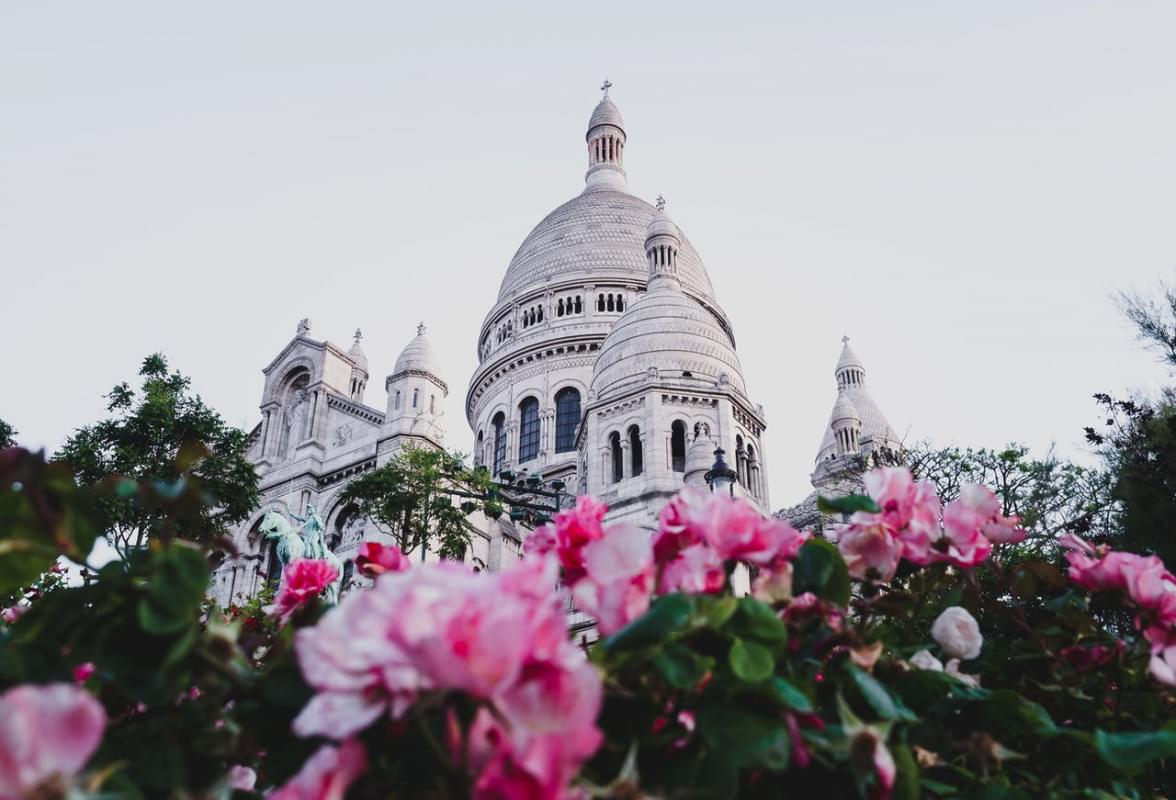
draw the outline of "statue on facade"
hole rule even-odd
[[[337,603],[341,587],[343,568],[340,560],[325,544],[325,523],[319,515],[316,506],[312,503],[307,506],[306,516],[298,516],[287,503],[286,508],[289,517],[302,526],[298,529],[305,547],[303,558],[325,560],[337,570],[338,575],[325,591],[324,596],[328,603]]]
[[[280,456],[284,458],[289,457],[300,442],[303,436],[306,405],[306,391],[300,388],[295,391],[284,412],[282,445],[280,449]]]

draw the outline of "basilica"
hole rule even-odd
[[[464,410],[471,431],[447,442],[441,410],[450,390],[421,324],[384,379],[384,397],[374,406],[365,399],[371,372],[358,329],[350,348],[316,338],[304,319],[287,345],[264,367],[260,420],[249,436],[249,456],[259,475],[263,501],[255,515],[234,533],[239,554],[221,563],[214,575],[212,594],[221,604],[252,595],[281,568],[272,545],[261,532],[262,519],[271,510],[295,520],[313,513],[324,523],[326,544],[342,561],[346,587],[360,542],[385,535],[339,497],[351,478],[385,463],[406,447],[447,447],[465,451],[495,476],[542,478],[603,499],[610,507],[610,518],[653,528],[658,510],[685,484],[702,484],[721,447],[736,477],[734,490],[763,512],[770,513],[764,433],[767,422],[763,406],[752,399],[737,352],[734,326],[717,299],[701,257],[669,215],[661,197],[652,204],[628,192],[625,167],[627,129],[606,83],[586,130],[587,169],[582,190],[543,218],[514,253],[476,339],[478,362],[465,393]],[[815,460],[813,496],[778,514],[801,526],[819,522],[815,495],[851,491],[863,468],[901,451],[901,443],[866,391],[865,368],[846,342],[834,372],[837,396]],[[478,568],[493,569],[519,556],[527,528],[505,517],[476,519],[480,531],[466,557]]]

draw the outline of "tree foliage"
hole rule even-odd
[[[930,481],[944,502],[955,499],[965,484],[981,484],[992,489],[1001,503],[1003,516],[1020,516],[1022,524],[1031,534],[1046,537],[1068,531],[1096,538],[1107,537],[1113,529],[1117,507],[1112,493],[1112,477],[1107,471],[1079,465],[1060,458],[1052,448],[1042,458],[1034,458],[1025,445],[1011,444],[1000,450],[955,447],[937,448],[926,442],[909,449],[908,466],[917,478]]]
[[[16,445],[15,437],[18,432],[14,429],[12,425],[0,419],[0,449],[11,447]]]
[[[492,498],[490,477],[485,469],[467,469],[460,454],[429,448],[407,448],[399,453],[388,463],[363,475],[349,484],[341,499],[355,503],[360,511],[391,534],[402,551],[407,555],[420,548],[454,560],[462,559],[476,529],[468,515],[480,509],[494,517],[502,510]]]
[[[247,434],[229,425],[190,388],[190,380],[177,371],[169,372],[166,359],[160,353],[146,357],[140,370],[141,387],[137,392],[124,382],[114,387],[108,396],[110,418],[74,431],[54,458],[70,465],[82,485],[93,486],[115,475],[169,487],[178,494],[189,484],[206,496],[198,528],[186,531],[188,537],[206,541],[224,532],[226,527],[244,519],[258,504],[257,476],[246,456]],[[99,500],[105,528],[117,546],[142,545],[154,530],[169,523],[161,510],[115,494]]]

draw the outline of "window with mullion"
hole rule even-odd
[[[555,451],[558,453],[572,451],[576,446],[576,434],[580,416],[580,394],[576,389],[569,387],[561,390],[555,395],[556,414]]]
[[[538,400],[534,398],[526,398],[519,406],[520,419],[519,434],[519,461],[523,462],[538,457],[540,436],[539,405]]]

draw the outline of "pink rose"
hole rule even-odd
[[[603,519],[608,507],[595,498],[586,495],[578,497],[574,508],[557,513],[552,523],[539,529],[529,537],[526,551],[528,555],[543,555],[554,550],[562,567],[565,584],[571,585],[583,577],[583,550],[587,544],[604,537]]]
[[[965,485],[961,490],[958,502],[975,513],[980,519],[980,529],[982,534],[994,543],[1001,544],[1018,543],[1027,536],[1027,532],[1020,527],[1020,517],[1006,517],[1002,515],[1000,502],[994,493],[983,485]]]
[[[0,695],[0,798],[17,798],[39,794],[37,788],[50,781],[68,783],[84,766],[101,741],[106,724],[106,714],[101,704],[85,690],[66,684],[20,685]]]
[[[653,590],[654,570],[652,551],[649,536],[645,531],[626,525],[617,525],[609,528],[602,538],[592,542],[583,549],[585,577],[571,588],[577,607],[596,618],[601,634],[608,635],[618,630],[647,611]]]
[[[274,604],[266,607],[264,611],[284,622],[288,621],[298,611],[320,595],[339,575],[338,569],[324,560],[310,559],[296,559],[285,566],[279,590]]]
[[[1164,648],[1155,650],[1152,655],[1149,664],[1149,673],[1159,682],[1172,687],[1176,687],[1176,642]]]
[[[485,708],[479,710],[470,729],[468,739],[468,763],[475,777],[472,796],[476,800],[570,800],[577,795],[568,791],[568,785],[578,771],[579,765],[600,746],[600,734],[594,730],[572,729],[563,734],[557,733],[521,738],[508,732]]]
[[[881,523],[869,523],[855,522],[841,528],[838,533],[837,546],[852,576],[861,580],[867,579],[885,582],[892,580],[903,552],[903,545],[890,527]]]
[[[74,666],[72,674],[76,684],[83,684],[95,673],[96,669],[95,665],[91,662],[85,662]]]
[[[350,738],[337,748],[327,745],[322,747],[305,763],[300,771],[282,787],[269,795],[269,800],[343,800],[349,787],[366,770],[366,754],[361,743]]]
[[[662,594],[677,592],[692,594],[711,594],[721,592],[726,583],[726,575],[723,562],[715,551],[705,543],[698,543],[682,550],[671,560],[662,567],[658,592]]]
[[[355,560],[355,564],[360,573],[368,577],[373,577],[388,572],[397,572],[411,568],[411,562],[397,546],[387,545],[372,541],[365,541],[360,545],[359,552]]]
[[[937,561],[946,561],[956,566],[967,568],[973,567],[985,561],[991,553],[993,542],[982,534],[984,520],[971,506],[958,499],[947,504],[943,512],[943,536],[932,544],[932,560]]]
[[[227,785],[229,789],[248,792],[253,791],[255,786],[257,777],[255,770],[249,767],[241,765],[235,765],[229,769]]]
[[[846,731],[851,733],[849,753],[855,771],[863,775],[873,775],[878,787],[869,797],[884,800],[890,797],[896,780],[896,765],[882,735],[872,727],[858,725],[855,730]]]
[[[0,610],[0,618],[7,624],[14,624],[24,613],[28,607],[26,606],[15,605]]]
[[[659,558],[672,557],[674,549],[680,550],[704,540],[713,548],[722,560],[744,560],[760,563],[770,560],[778,551],[783,533],[780,526],[788,528],[786,524],[777,520],[767,521],[745,499],[710,493],[699,487],[690,486],[682,490],[662,511],[658,550]]]
[[[752,596],[761,601],[769,604],[789,600],[792,595],[793,568],[790,562],[785,561],[777,568],[762,570],[752,583]]]

